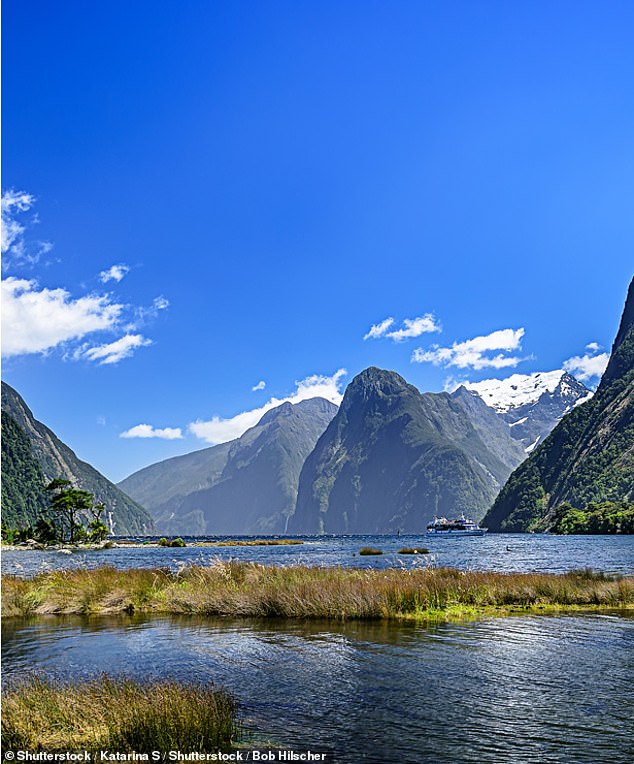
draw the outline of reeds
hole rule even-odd
[[[87,570],[48,572],[27,580],[11,576],[3,577],[2,614],[8,617],[47,614],[165,613],[231,616],[303,618],[358,618],[449,617],[478,612],[612,607],[617,608],[634,608],[634,577],[612,578],[603,574],[592,576],[586,571],[563,574],[472,572],[447,568],[375,569],[265,566],[250,562],[220,561],[208,567],[192,566],[175,573],[165,569],[140,569],[120,570],[110,567]]]
[[[155,750],[212,751],[228,747],[237,733],[235,703],[226,692],[206,686],[167,681],[140,682],[127,679],[113,679],[105,675],[78,684],[32,677],[4,691],[2,707],[2,750],[90,751],[109,750],[128,752],[148,753]]]

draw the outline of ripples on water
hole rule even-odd
[[[379,622],[334,623],[130,618],[21,621],[9,619],[2,624],[4,677],[10,680],[35,668],[70,679],[102,672],[147,677],[176,677],[216,683],[231,690],[239,701],[244,723],[254,743],[333,749],[340,763],[374,762],[384,764],[633,764],[634,619],[598,615],[510,618],[426,627]],[[490,535],[481,538],[427,539],[421,536],[364,536],[306,537],[302,546],[118,549],[64,555],[48,552],[3,552],[2,571],[28,576],[47,569],[95,567],[106,564],[121,568],[212,564],[215,560],[232,558],[274,564],[336,565],[374,567],[432,565],[484,570],[561,572],[586,567],[620,574],[634,571],[634,537]],[[423,545],[430,549],[430,556],[399,556],[400,547]],[[358,557],[362,546],[383,548],[383,557]]]
[[[634,619],[600,615],[491,619],[479,623],[444,624],[433,627],[364,622],[336,625],[330,622],[200,620],[195,618],[141,620],[132,618],[30,622],[10,620],[3,624],[3,663],[5,679],[22,675],[34,667],[58,676],[75,678],[103,671],[140,676],[197,679],[229,688],[239,700],[244,721],[252,740],[296,747],[334,748],[337,762],[397,762],[455,764],[631,763],[634,710]]]
[[[29,576],[45,570],[93,567],[107,564],[120,568],[165,566],[175,569],[185,564],[211,564],[218,559],[234,559],[281,565],[298,564],[326,566],[335,565],[384,568],[398,566],[409,567],[429,564],[479,570],[561,572],[587,567],[613,573],[632,573],[634,569],[634,536],[555,536],[543,534],[488,534],[484,537],[446,538],[426,538],[422,535],[390,536],[369,536],[301,537],[306,542],[302,545],[282,546],[155,548],[128,548],[60,554],[53,552],[5,551],[2,555],[2,572]],[[399,548],[425,546],[430,550],[430,555],[398,555]],[[379,547],[385,554],[375,557],[358,557],[358,551],[364,546]]]

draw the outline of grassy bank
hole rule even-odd
[[[91,751],[103,750],[149,752],[154,750],[213,751],[229,746],[237,731],[234,702],[225,692],[206,687],[167,681],[142,683],[126,679],[112,679],[105,676],[78,684],[62,683],[47,679],[32,678],[3,692],[2,713],[2,750]]]
[[[218,563],[210,567],[188,567],[177,573],[162,569],[132,569],[123,571],[108,567],[91,570],[47,572],[30,579],[3,576],[2,616],[22,616],[42,614],[107,614],[124,612],[262,617],[359,619],[456,617],[466,614],[587,608],[634,608],[634,577],[615,579],[587,571],[564,574],[507,574],[488,572],[464,572],[453,569],[365,570],[344,568],[278,567],[232,561]]]

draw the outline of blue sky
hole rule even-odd
[[[3,89],[2,186],[4,191],[3,378],[19,391],[36,414],[79,454],[115,481],[158,459],[196,449],[240,432],[268,401],[320,393],[336,397],[355,374],[370,364],[396,370],[422,390],[439,391],[456,382],[559,369],[566,361],[592,384],[612,341],[633,269],[634,123],[632,3],[380,2],[110,2],[3,0]]]

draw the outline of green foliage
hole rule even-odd
[[[592,502],[583,510],[577,509],[567,503],[560,505],[554,512],[553,532],[563,534],[634,534],[634,503],[628,502],[604,502],[598,503]]]
[[[93,519],[88,523],[87,530],[88,540],[92,543],[98,543],[105,540],[109,532],[108,528],[100,519]]]
[[[2,411],[2,436],[1,440],[2,456],[2,517],[4,525],[14,528],[35,525],[40,514],[46,511],[47,503],[45,492],[45,478],[33,454],[28,436],[10,415]]]
[[[49,518],[42,516],[37,521],[34,531],[35,532],[34,539],[45,544],[50,544],[54,543],[58,540],[58,536],[56,528],[52,520]]]
[[[178,538],[171,540],[169,540],[164,537],[158,540],[158,545],[164,547],[172,547],[176,548],[185,547],[186,545],[182,538]]]
[[[69,480],[56,478],[46,486],[46,490],[51,493],[50,506],[50,511],[54,518],[55,525],[61,540],[67,540],[73,543],[86,540],[87,535],[83,525],[79,520],[81,515],[94,512],[94,497],[90,492],[74,488]]]
[[[71,543],[100,543],[107,537],[109,530],[100,518],[105,508],[103,504],[95,504],[93,495],[89,492],[75,488],[69,480],[57,477],[44,488],[50,495],[48,511],[41,514],[34,525],[17,528],[2,525],[2,539],[5,543],[12,544],[32,540],[46,545],[67,541]]]

